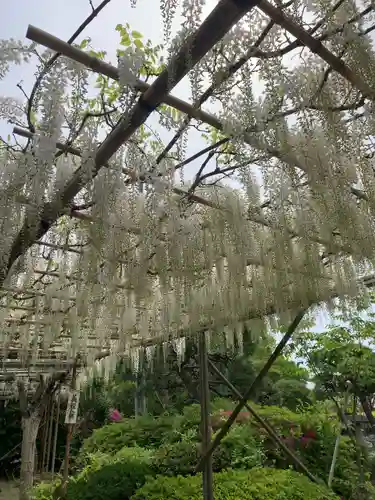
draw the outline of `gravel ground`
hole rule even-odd
[[[14,483],[10,481],[0,481],[0,500],[18,500],[18,489],[15,483]]]

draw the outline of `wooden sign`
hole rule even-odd
[[[66,413],[65,422],[67,424],[75,424],[77,420],[79,405],[80,396],[80,392],[76,390],[70,390],[69,396]]]

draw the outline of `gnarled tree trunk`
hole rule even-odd
[[[36,440],[40,423],[40,417],[38,413],[37,415],[25,416],[22,417],[22,427],[23,435],[22,439],[21,460],[20,483],[20,500],[29,500],[30,496],[30,490],[33,485],[35,462]]]
[[[372,413],[372,409],[368,400],[367,397],[360,395],[359,397],[364,412],[372,428],[372,432],[375,432],[375,418]]]

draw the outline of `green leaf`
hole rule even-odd
[[[81,49],[85,49],[87,46],[89,42],[89,39],[85,39],[81,41],[80,47]]]
[[[143,44],[141,40],[137,39],[134,40],[134,44],[137,48],[141,49],[143,48]]]
[[[132,31],[132,36],[133,38],[138,39],[143,38],[143,35],[137,31]]]
[[[120,44],[124,46],[130,46],[131,44],[131,40],[129,34],[126,32],[125,31],[121,38]]]

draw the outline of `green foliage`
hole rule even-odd
[[[138,457],[142,461],[146,463],[150,463],[153,459],[154,455],[154,451],[149,449],[144,448],[135,446],[131,447],[124,447],[116,453],[115,458],[117,460],[124,461],[129,460],[133,460],[134,457]]]
[[[367,482],[365,483],[357,486],[352,493],[350,500],[375,500],[375,488],[371,483]]]
[[[130,25],[127,22],[125,25],[119,24],[115,27],[120,36],[119,47],[116,52],[118,57],[123,57],[126,53],[131,54],[137,51],[142,53],[145,61],[140,69],[138,77],[143,77],[147,79],[151,76],[156,76],[163,70],[164,66],[160,59],[161,57],[162,46],[158,45],[154,46],[150,40],[144,41],[142,34],[135,30],[131,29]],[[104,97],[108,105],[111,106],[120,98],[122,91],[119,82],[114,81],[103,75],[98,75],[96,82],[96,86]],[[90,39],[87,39],[82,42],[83,46],[82,48],[88,50],[89,54],[102,60],[106,55],[104,51],[95,51],[90,45]],[[96,98],[89,101],[89,105],[90,111],[96,112],[100,111],[101,102]]]
[[[126,453],[123,447],[136,445],[155,449],[154,466],[157,472],[164,475],[187,475],[193,473],[200,454],[200,412],[199,405],[188,405],[182,415],[167,415],[157,418],[139,417],[108,425],[96,430],[90,438],[86,439],[79,455],[78,465],[93,464],[93,453],[96,461],[100,461],[103,454]],[[279,436],[283,437],[317,477],[326,478],[328,475],[339,424],[326,405],[320,403],[315,406],[307,406],[297,412],[275,406],[263,406],[252,404],[258,413],[274,427]],[[293,465],[283,452],[256,423],[249,413],[244,412],[245,418],[238,420],[215,453],[213,459],[214,471],[220,471],[227,468],[240,469],[247,469],[265,464],[281,468],[289,468]],[[347,439],[343,437],[335,471],[334,488],[338,493],[348,496],[356,483],[358,475],[354,445]],[[221,399],[212,402],[212,420],[218,429],[228,416],[222,412],[233,408],[234,403],[229,400]],[[308,431],[313,431],[317,438],[302,445],[301,436]]]
[[[215,500],[233,500],[237,499],[250,500],[331,500],[339,498],[331,493],[323,486],[318,486],[302,475],[290,470],[281,470],[260,468],[247,471],[228,471],[215,474],[214,479]],[[153,480],[149,481],[133,496],[131,500],[202,500],[202,481],[200,476],[185,478],[180,476],[171,478],[166,478],[161,476]]]
[[[320,403],[314,406],[306,407],[297,412],[275,406],[262,406],[251,404],[260,416],[273,426],[279,436],[283,438],[286,443],[302,460],[313,474],[321,478],[328,478],[336,437],[340,426],[338,420],[325,404]],[[274,443],[263,428],[256,429],[255,423],[249,413],[247,419],[242,419],[241,425],[236,425],[226,439],[239,435],[238,443],[234,443],[233,450],[239,459],[252,454],[242,449],[246,442],[245,437],[256,440],[259,448],[263,450],[265,456],[261,462],[277,468],[286,468],[293,467],[293,463],[285,455],[281,448]],[[335,470],[333,485],[334,490],[339,494],[349,497],[359,478],[355,447],[349,438],[343,437],[340,444],[340,448]],[[307,441],[300,440],[303,434],[312,430],[316,437]],[[219,453],[224,453],[224,439],[223,446],[219,448]],[[221,405],[225,407],[225,401],[220,401]],[[232,455],[227,462],[233,461]],[[246,465],[238,465],[242,468],[246,468]],[[226,420],[226,414],[221,420]]]
[[[113,457],[101,454],[98,456],[91,456],[91,462],[76,476],[72,478],[68,484],[67,491],[67,500],[104,500],[108,498],[112,500],[127,500],[146,480],[147,476],[152,475],[152,453],[148,450],[136,447],[132,448],[122,449]]]
[[[235,426],[223,440],[213,456],[213,467],[214,471],[220,471],[227,468],[238,469],[236,468],[247,469],[262,465],[265,457],[262,448],[261,441],[255,437],[253,429],[249,426]],[[158,473],[165,475],[187,475],[193,473],[200,456],[200,444],[194,438],[189,440],[185,435],[182,441],[166,444],[158,449],[155,454],[155,467]]]
[[[139,446],[151,448],[160,446],[173,431],[173,427],[176,419],[169,417],[152,418],[152,417],[145,416],[136,418],[126,419],[117,423],[112,423],[95,430],[91,436],[84,441],[80,454],[81,461],[85,454],[91,454],[99,451],[103,453],[111,453],[119,451],[125,446]]]
[[[336,464],[334,478],[332,486],[334,491],[346,498],[350,498],[354,488],[358,482],[359,476],[359,472],[356,461],[356,452],[355,447],[351,440],[346,437],[341,437],[340,446]],[[318,436],[317,440],[310,443],[306,449],[302,449],[300,453],[304,462],[312,473],[319,477],[324,478],[328,477],[330,467],[332,458],[335,440],[334,436],[325,435],[325,436]]]
[[[255,436],[254,429],[248,425],[244,426],[235,426],[223,440],[214,458],[214,467],[216,471],[228,468],[239,469],[250,469],[262,465],[264,461],[265,457],[262,447],[262,440]]]
[[[200,444],[194,441],[185,440],[183,441],[167,444],[159,448],[155,454],[155,458],[154,465],[157,472],[158,473],[165,476],[186,475],[192,474],[199,459],[200,453]]]
[[[305,368],[300,366],[294,362],[284,357],[279,357],[269,372],[267,377],[263,385],[263,394],[260,395],[259,402],[269,405],[276,405],[295,410],[303,403],[305,404],[311,402],[311,392],[306,385],[309,378],[309,373]]]
[[[357,396],[375,393],[375,354],[371,348],[365,345],[373,343],[375,335],[375,323],[372,319],[364,320],[358,315],[353,314],[346,326],[331,325],[324,333],[303,332],[296,343],[297,354],[306,358],[315,376],[317,383],[325,387],[334,387],[337,391],[345,392],[347,388],[347,381],[351,381]]]
[[[56,490],[61,483],[60,478],[52,482],[43,482],[34,487],[31,493],[31,500],[58,500],[54,494]]]

